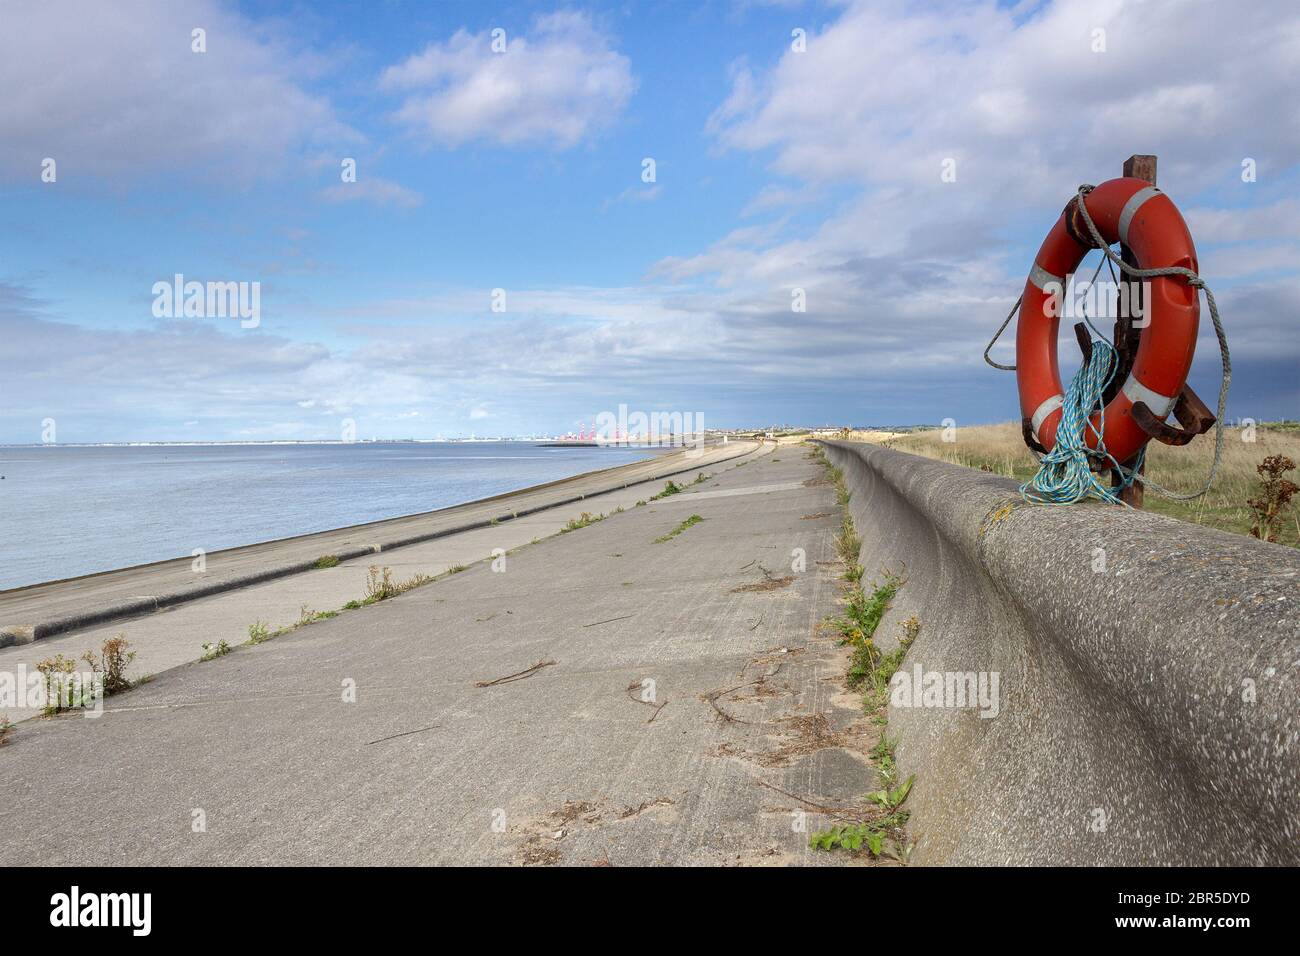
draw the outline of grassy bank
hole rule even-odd
[[[1253,441],[1244,441],[1242,429],[1225,429],[1223,458],[1215,485],[1201,498],[1186,502],[1170,500],[1150,489],[1145,497],[1145,510],[1231,532],[1248,534],[1253,516],[1246,500],[1259,496],[1260,484],[1256,468],[1266,456],[1281,454],[1300,463],[1300,427],[1289,425],[1257,425]],[[955,442],[944,442],[941,430],[928,430],[890,438],[879,443],[896,449],[992,472],[1024,482],[1036,472],[1038,466],[1032,453],[1024,446],[1017,423],[957,428]],[[1214,455],[1213,432],[1182,447],[1169,447],[1153,441],[1148,446],[1146,473],[1152,480],[1174,492],[1186,494],[1197,490],[1207,474]],[[1277,542],[1294,547],[1300,546],[1300,514],[1293,507],[1282,524]]]

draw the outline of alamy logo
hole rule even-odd
[[[183,274],[174,274],[173,283],[157,282],[151,287],[154,298],[151,312],[155,318],[239,318],[241,327],[245,329],[257,328],[260,324],[260,282],[237,281],[210,282],[186,281]]]
[[[78,886],[74,885],[69,893],[59,893],[52,896],[50,922],[53,927],[131,927],[134,937],[149,936],[151,929],[151,893],[81,893]]]
[[[1146,304],[1152,302],[1150,281],[1116,283],[1107,280],[1093,281],[1070,274],[1064,283],[1054,279],[1045,283],[1042,287],[1047,296],[1043,304],[1044,315],[1048,318],[1081,319],[1118,319],[1125,314],[1131,317],[1135,328],[1146,328],[1149,317]]]
[[[705,435],[703,414],[699,412],[629,412],[627,404],[619,404],[617,413],[603,410],[596,417],[596,442],[602,445],[647,445],[665,447],[684,447],[699,451],[703,447]]]
[[[996,718],[1000,711],[999,687],[1000,683],[1000,672],[951,672],[925,671],[918,662],[910,674],[901,670],[894,674],[890,682],[891,706],[909,708],[978,708],[980,718]]]
[[[83,709],[87,717],[99,717],[103,712],[104,688],[103,673],[51,668],[30,670],[21,662],[13,670],[0,671],[0,709],[26,709],[48,711]]]

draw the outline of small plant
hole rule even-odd
[[[334,555],[324,555],[317,559],[314,566],[318,569],[324,569],[336,567],[340,564],[340,559]]]
[[[200,659],[202,662],[210,661],[230,653],[231,649],[229,644],[223,639],[214,644],[210,643],[203,643],[201,646],[203,653]]]
[[[655,539],[653,543],[663,543],[668,541],[675,537],[696,524],[704,520],[702,517],[696,514],[692,514],[671,531]]]
[[[854,853],[865,845],[872,856],[880,856],[883,850],[885,831],[879,824],[863,823],[836,826],[829,830],[813,834],[809,841],[811,848],[829,851],[839,847]]]
[[[883,808],[889,810],[896,810],[907,799],[915,779],[915,775],[911,775],[903,784],[896,788],[879,790],[868,794],[867,798]]]
[[[894,753],[895,741],[890,740],[886,735],[882,734],[881,738],[869,753],[869,757],[875,763],[877,770],[887,787],[891,785],[896,778],[897,772]]]
[[[314,623],[318,621],[332,618],[338,615],[338,611],[315,611],[303,604],[300,608],[300,615],[298,621],[289,628],[282,629],[271,635],[273,637],[278,636],[288,630]]]
[[[86,705],[93,701],[93,694],[88,698],[86,690],[73,676],[76,664],[76,660],[64,657],[61,653],[39,662],[36,667],[43,677],[46,695],[46,705],[43,710],[44,716],[52,716],[67,708],[74,708]]]
[[[667,480],[663,491],[653,496],[650,500],[657,500],[678,494],[684,489],[671,480]]]
[[[133,684],[126,676],[126,670],[137,654],[133,651],[127,652],[128,643],[123,634],[119,633],[103,643],[99,657],[89,650],[84,653],[82,658],[91,668],[93,672],[101,676],[104,696],[110,696],[129,689]]]
[[[447,574],[456,574],[466,570],[468,566],[461,564],[455,564],[448,568]]]
[[[0,714],[0,746],[5,745],[8,737],[12,730],[12,725],[10,719],[6,716]]]
[[[846,511],[843,517],[841,529],[836,539],[837,551],[842,561],[851,568],[857,565],[861,547],[861,539],[857,533],[853,519]]]
[[[603,519],[606,515],[594,515],[584,511],[579,518],[570,519],[568,523],[562,528],[560,533],[567,533],[584,528]]]
[[[392,579],[391,568],[387,567],[372,566],[368,567],[368,576],[366,588],[366,603],[373,603],[384,600],[398,593]]]
[[[848,590],[844,614],[829,621],[831,625],[840,631],[842,643],[863,647],[870,642],[880,621],[901,585],[903,580],[886,571],[884,582],[874,588],[870,595],[859,585],[852,586]]]
[[[902,664],[908,650],[920,632],[920,621],[914,616],[901,623],[906,633],[899,639],[899,645],[893,651],[879,656],[869,673],[872,687],[864,702],[868,711],[882,710],[888,702],[888,689],[892,678]]]
[[[249,644],[256,645],[262,643],[270,639],[272,635],[269,632],[269,628],[268,623],[258,620],[248,626]]]
[[[899,829],[907,822],[909,812],[900,809],[910,792],[914,781],[914,775],[897,788],[878,791],[867,795],[867,799],[889,813],[877,819],[851,824],[838,825],[828,830],[815,833],[810,837],[809,844],[812,848],[829,851],[837,848],[855,852],[865,847],[872,856],[881,856],[885,851],[885,837],[892,834],[897,838]],[[896,838],[889,854],[901,860],[906,858],[907,852]]]
[[[644,500],[637,500],[635,507],[642,507],[647,505],[647,502]]]
[[[1246,500],[1253,517],[1249,531],[1252,536],[1276,544],[1280,530],[1291,500],[1300,487],[1282,475],[1296,467],[1295,462],[1285,455],[1275,454],[1267,457],[1255,468],[1260,477],[1260,496]]]

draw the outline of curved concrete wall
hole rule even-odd
[[[915,614],[923,627],[901,670],[911,687],[935,686],[933,674],[983,674],[986,692],[997,674],[997,713],[988,717],[950,695],[941,706],[919,706],[899,695],[890,706],[889,727],[902,771],[917,774],[909,804],[919,863],[1102,864],[1297,864],[1300,854],[1300,552],[1148,514],[1093,504],[1064,507],[1028,506],[1007,479],[875,446],[824,441],[828,458],[845,473],[868,581],[883,568],[903,570],[907,581],[876,635],[886,650],[897,642],[899,622]]]

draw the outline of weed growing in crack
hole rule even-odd
[[[566,525],[560,531],[561,534],[567,533],[581,529],[603,520],[607,516],[603,514],[594,515],[584,511],[578,518],[570,519]]]
[[[129,643],[121,633],[104,641],[98,656],[88,649],[81,658],[90,666],[92,671],[101,677],[104,696],[111,696],[129,689],[133,684],[126,676],[127,669],[136,656],[135,651],[128,651]]]
[[[200,658],[201,663],[214,660],[231,652],[231,647],[225,640],[221,640],[214,644],[210,643],[204,643],[200,646],[203,652]]]
[[[655,539],[653,543],[663,543],[672,539],[686,530],[704,520],[699,514],[692,514],[671,531]]]
[[[366,588],[366,600],[371,603],[386,599],[397,593],[396,587],[392,579],[391,569],[387,567],[369,566]]]

